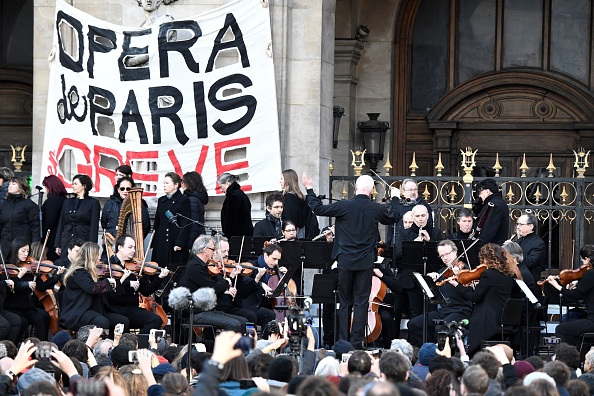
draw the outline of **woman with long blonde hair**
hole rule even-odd
[[[102,295],[115,291],[117,286],[116,280],[112,278],[99,279],[97,266],[100,262],[100,248],[95,242],[86,242],[81,247],[78,255],[73,261],[64,276],[65,289],[61,305],[60,325],[66,329],[77,330],[84,325],[92,324],[105,329],[113,329],[117,323],[129,323],[127,317],[105,311]]]
[[[283,219],[289,220],[294,223],[297,229],[297,238],[312,238],[317,235],[306,235],[306,230],[305,228],[308,216],[311,210],[305,200],[304,194],[300,190],[298,177],[296,173],[293,169],[287,169],[282,172],[280,183],[284,198]]]
[[[475,287],[465,286],[455,281],[450,281],[461,295],[474,303],[473,313],[470,319],[470,326],[468,336],[468,355],[472,356],[480,348],[481,340],[489,340],[499,333],[502,313],[506,300],[512,297],[512,293],[521,293],[513,290],[518,287],[513,279],[522,277],[510,254],[498,245],[488,243],[479,250],[479,263],[488,267],[480,276],[479,280]]]

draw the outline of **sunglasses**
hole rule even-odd
[[[130,191],[131,189],[131,187],[119,187],[119,191]]]

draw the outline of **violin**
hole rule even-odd
[[[562,270],[556,278],[560,280],[560,284],[564,286],[576,280],[580,280],[587,270],[593,269],[592,268],[591,264],[585,264],[576,269],[571,270],[569,269]],[[546,282],[546,280],[542,280],[537,282],[538,286],[543,286]]]
[[[221,266],[221,262],[217,262],[214,260],[210,260],[206,267],[208,271],[212,276],[220,274],[223,268],[227,277],[237,265],[240,265],[243,269],[241,273],[243,275],[252,275],[253,271],[257,271],[261,268],[250,264],[237,264],[235,261],[227,259]],[[272,274],[272,270],[267,270],[267,273]]]
[[[5,274],[5,269],[8,273],[8,277],[17,276],[19,272],[19,267],[13,264],[3,264],[5,265],[0,265],[0,274]]]
[[[118,264],[111,264],[111,276],[116,279],[118,279],[122,277],[124,273],[124,268],[123,268]],[[102,277],[109,276],[110,274],[110,270],[109,266],[102,263],[96,265],[97,274],[100,278]]]
[[[142,274],[151,275],[158,274],[156,273],[161,273],[162,269],[156,262],[144,262],[144,264],[135,259],[125,261],[125,268],[129,270],[137,275],[140,275],[140,271],[142,268]]]
[[[18,267],[22,268],[23,267],[27,268],[27,273],[36,273],[49,274],[55,270],[59,269],[59,266],[54,265],[52,261],[48,260],[42,260],[38,262],[37,260],[31,257],[26,257],[28,258],[24,261],[19,262]]]
[[[467,285],[475,281],[479,280],[483,272],[488,268],[485,264],[482,264],[471,270],[460,270],[457,276],[452,276],[445,279],[436,283],[437,286],[441,286],[450,281],[451,280],[455,280],[463,285]]]

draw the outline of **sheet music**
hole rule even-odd
[[[435,298],[435,296],[432,291],[431,289],[423,277],[423,275],[417,272],[413,272],[413,275],[419,283],[423,289],[428,298],[431,299]]]
[[[516,282],[522,291],[531,303],[535,305],[540,303],[536,297],[523,280],[519,279],[515,279]]]

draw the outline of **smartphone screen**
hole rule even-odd
[[[246,325],[246,335],[252,337],[254,337],[255,333],[255,329],[254,325]]]

